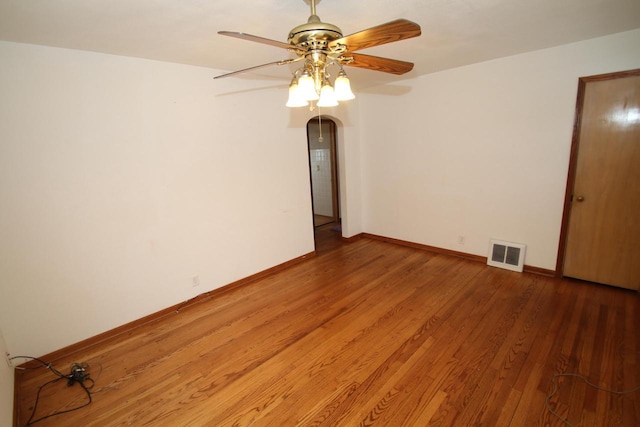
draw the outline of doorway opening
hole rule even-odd
[[[314,228],[325,226],[332,224],[339,228],[340,218],[339,193],[336,130],[336,123],[327,117],[317,116],[307,122],[307,133],[311,186]]]

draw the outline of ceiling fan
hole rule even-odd
[[[329,79],[328,67],[332,65],[339,67],[339,73],[335,80],[338,101],[353,98],[343,65],[400,75],[412,71],[414,64],[409,62],[357,53],[359,50],[415,37],[421,34],[420,25],[405,19],[399,19],[345,36],[337,26],[321,21],[316,12],[316,0],[310,0],[311,15],[306,23],[297,26],[290,31],[286,43],[240,32],[218,31],[222,35],[242,39],[282,48],[295,54],[294,58],[272,62],[220,75],[213,78],[223,78],[273,65],[285,65],[303,61],[302,67],[295,71],[291,85],[288,106],[302,106],[314,101],[320,106],[330,106],[337,105],[334,92]],[[323,101],[323,92],[327,94]]]

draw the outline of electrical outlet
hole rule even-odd
[[[199,275],[196,275],[192,277],[192,286],[194,287],[198,287],[200,284],[200,280]]]
[[[5,352],[5,358],[7,363],[10,368],[14,368],[13,361],[11,360],[11,356],[9,352]]]

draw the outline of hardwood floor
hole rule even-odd
[[[604,388],[628,390],[640,385],[640,298],[633,292],[580,282],[501,270],[475,262],[364,238],[345,245],[329,226],[317,231],[317,256],[266,278],[191,306],[54,363],[65,374],[72,362],[86,362],[93,381],[92,403],[84,408],[38,422],[38,426],[230,426],[234,425],[305,426],[519,426],[566,425],[548,411],[544,401],[554,388],[553,374],[578,373]],[[559,390],[550,399],[549,406],[576,426],[640,426],[640,392],[619,395],[598,391],[575,377],[558,377]],[[61,381],[46,387],[41,393],[35,419],[56,411],[71,409],[88,401],[82,387]],[[25,425],[32,412],[38,387],[55,377],[46,367],[21,371],[17,377],[19,425]]]
[[[331,217],[317,214],[314,214],[314,226],[317,227],[323,226],[327,224],[331,223],[335,220]]]

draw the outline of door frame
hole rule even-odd
[[[569,225],[576,174],[582,117],[586,87],[588,83],[640,75],[640,68],[631,70],[588,76],[579,78],[572,139],[570,151],[570,155],[564,204],[560,235],[557,260],[555,274],[556,277],[563,277],[564,264]]]

